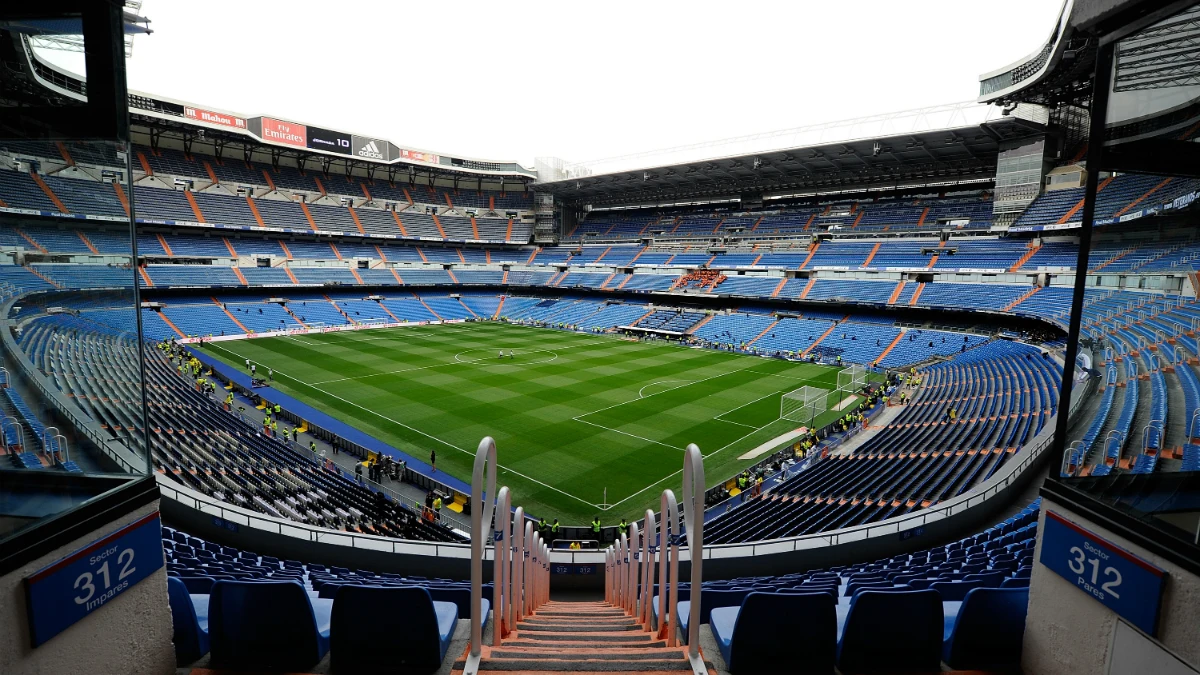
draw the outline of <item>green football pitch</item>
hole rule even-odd
[[[342,332],[212,343],[202,349],[240,369],[247,358],[274,371],[274,386],[424,461],[436,450],[437,469],[469,482],[475,450],[481,438],[490,435],[498,442],[499,484],[506,484],[529,513],[580,526],[599,514],[606,525],[640,517],[648,507],[657,510],[661,489],[669,487],[680,497],[682,450],[691,442],[702,450],[709,487],[759,460],[739,460],[739,456],[801,425],[780,418],[781,394],[805,386],[836,390],[838,368],[650,342],[497,323],[483,322]],[[830,410],[816,420],[819,424],[836,418],[840,413]]]

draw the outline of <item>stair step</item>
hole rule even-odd
[[[616,643],[636,643],[647,642],[651,641],[651,636],[645,633],[615,634],[608,634],[589,632],[551,633],[531,632],[519,633],[522,638],[530,640],[543,641],[574,641],[583,640],[595,642]]]
[[[633,624],[637,622],[633,617],[624,616],[620,617],[604,617],[579,619],[597,625],[618,625]],[[520,621],[538,624],[560,624],[568,622],[566,617],[546,617],[539,615],[532,615],[521,618]]]
[[[588,613],[578,613],[578,611],[551,611],[540,611],[532,616],[550,616],[559,617],[559,619],[628,619],[629,615],[624,613],[624,611],[588,611]]]
[[[577,632],[598,633],[611,632],[616,633],[642,630],[642,627],[635,624],[611,626],[602,626],[572,623],[568,624],[531,624],[524,622],[518,622],[517,627],[518,631],[557,632]]]
[[[690,672],[690,665],[687,660],[680,657],[675,659],[663,659],[642,661],[617,659],[591,660],[562,659],[554,660],[524,659],[504,659],[490,658],[480,663],[480,671],[494,671],[585,672],[670,672],[679,671]]]
[[[501,647],[490,652],[489,658],[502,659],[524,658],[533,659],[561,659],[573,657],[585,660],[611,658],[622,660],[668,660],[672,657],[679,658],[681,649],[677,648],[658,650],[626,651],[609,650],[599,653],[586,649],[579,650],[584,654],[573,655],[567,650],[560,648],[544,651],[540,651],[533,649],[524,649],[520,650]]]
[[[589,638],[584,638],[576,636],[571,636],[575,641],[564,640],[560,641],[539,641],[523,639],[519,636],[516,638],[503,640],[502,648],[538,648],[559,650],[570,649],[584,649],[595,650],[596,644]],[[618,649],[658,649],[667,647],[666,640],[657,640],[649,642],[637,642],[619,643],[611,648]]]

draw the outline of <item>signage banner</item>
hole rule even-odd
[[[392,144],[388,141],[355,135],[352,136],[352,154],[360,158],[371,160],[384,161],[389,161],[395,158],[394,152]]]
[[[557,575],[575,574],[586,575],[591,575],[598,574],[599,566],[596,564],[556,564],[551,564],[551,573]],[[639,553],[635,555],[640,555],[640,551]]]
[[[405,149],[399,149],[399,158],[411,161],[430,163],[435,164],[439,163],[439,156],[435,154],[409,150]]]
[[[246,123],[245,119],[238,117],[201,109],[185,106],[184,109],[184,116],[192,121],[204,122],[216,125],[242,129],[246,129]]]
[[[1165,571],[1054,513],[1046,511],[1042,545],[1039,562],[1149,635],[1156,636],[1161,599],[1166,579]]]
[[[307,130],[307,148],[315,150],[320,150],[348,155],[352,153],[352,140],[351,135],[340,132],[309,126]]]
[[[304,125],[263,117],[261,121],[261,136],[264,141],[295,147],[307,148],[307,129]]]
[[[25,578],[31,642],[33,647],[38,647],[163,567],[162,534],[158,511],[154,512],[74,552]]]

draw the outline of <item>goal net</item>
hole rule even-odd
[[[804,386],[799,389],[781,394],[780,418],[811,426],[813,421],[817,416],[826,411],[829,391],[818,387]]]
[[[387,324],[389,320],[385,318],[369,318],[358,320],[358,324],[365,327],[374,326],[382,326]]]
[[[838,372],[837,379],[837,390],[841,392],[847,392],[854,393],[866,386],[867,382],[867,370],[861,365],[855,364],[843,369]]]

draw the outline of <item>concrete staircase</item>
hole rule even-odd
[[[556,673],[601,672],[613,674],[630,673],[691,673],[685,647],[668,647],[666,641],[658,639],[622,610],[603,602],[558,602],[550,601],[517,622],[516,627],[497,647],[483,646],[479,672],[497,675],[515,675],[519,673]],[[466,660],[461,659],[454,664],[453,673],[462,675]],[[715,669],[708,664],[709,673],[715,675]]]

